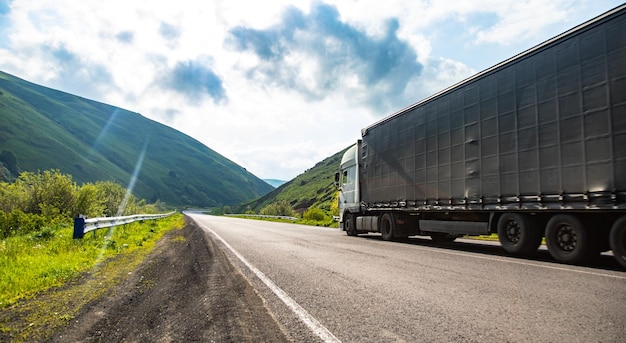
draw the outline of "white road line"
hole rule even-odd
[[[312,316],[301,306],[262,272],[249,262],[237,251],[220,236],[214,231],[205,225],[196,221],[196,222],[207,230],[226,246],[241,262],[249,269],[277,296],[284,302],[309,329],[323,341],[327,343],[341,343],[341,341],[336,337],[316,319]]]

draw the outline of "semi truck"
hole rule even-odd
[[[371,232],[380,232],[383,240],[393,240],[416,235],[430,236],[433,241],[450,242],[461,236],[497,235],[502,248],[509,254],[522,255],[534,253],[544,240],[550,255],[560,263],[579,264],[610,249],[622,267],[626,267],[626,4],[614,9],[384,118],[361,130],[361,138],[344,153],[334,180],[339,190],[339,227],[351,236]]]

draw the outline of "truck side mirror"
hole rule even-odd
[[[339,186],[340,174],[341,173],[337,172],[335,174],[335,179],[334,184],[335,188],[339,189]]]

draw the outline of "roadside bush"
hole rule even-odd
[[[63,174],[58,170],[49,170],[39,173],[25,172],[20,175],[15,183],[18,188],[22,189],[26,196],[22,205],[22,210],[27,213],[42,214],[44,210],[52,211],[56,216],[56,212],[70,217],[74,194],[77,188],[72,179],[71,175]]]
[[[73,211],[72,212],[74,216],[81,214],[87,217],[98,217],[104,214],[105,206],[104,202],[100,198],[101,191],[96,184],[90,183],[85,183],[76,193]]]
[[[157,213],[160,204],[149,205],[143,200],[139,201],[122,186],[112,181],[101,181],[94,183],[87,183],[79,187],[72,180],[72,176],[68,174],[63,174],[58,170],[50,170],[42,172],[24,172],[12,183],[0,182],[0,238],[6,237],[17,234],[26,234],[41,230],[45,226],[71,225],[73,218],[80,214],[90,217],[116,216],[142,213]]]
[[[294,216],[295,213],[291,206],[288,202],[283,200],[280,200],[267,206],[260,210],[260,215],[286,216]]]
[[[110,181],[100,181],[95,183],[95,185],[98,190],[98,197],[104,207],[102,215],[104,216],[111,217],[133,213],[133,210],[127,206],[134,204],[135,200],[134,196],[131,195],[132,199],[127,199],[126,204],[123,204],[126,193],[126,189],[117,183]]]
[[[335,216],[339,216],[339,200],[338,202],[340,192],[338,191],[336,191],[331,202],[330,207],[330,211],[331,215]]]
[[[31,214],[25,213],[19,209],[15,209],[8,214],[3,212],[0,215],[0,239],[3,239],[17,233],[26,234],[38,231],[48,222],[44,216],[37,214]]]
[[[303,217],[305,220],[318,221],[320,222],[325,220],[326,219],[326,215],[323,210],[313,207],[309,208],[305,213],[304,211]]]

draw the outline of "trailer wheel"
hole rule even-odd
[[[610,232],[609,241],[614,256],[620,264],[624,267],[626,267],[626,216],[623,216],[616,221],[613,225]]]
[[[395,222],[392,214],[386,213],[381,217],[380,224],[380,230],[382,234],[382,239],[386,241],[390,241],[393,240],[394,236],[395,226]]]
[[[357,236],[356,223],[355,216],[351,213],[347,212],[344,216],[344,221],[343,225],[347,235],[350,236]]]
[[[546,228],[545,235],[548,250],[554,259],[561,262],[574,264],[582,262],[590,256],[593,250],[589,235],[581,220],[572,215],[556,215],[548,221]]]
[[[537,228],[537,221],[525,214],[511,213],[504,213],[498,221],[497,233],[500,243],[506,252],[513,254],[528,254],[537,250],[541,243],[544,231]]]

